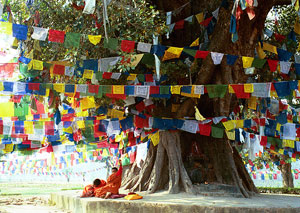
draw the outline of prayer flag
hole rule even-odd
[[[73,48],[71,47],[79,48],[80,44],[80,42],[81,34],[77,33],[68,32],[67,31],[66,36],[64,43],[64,47],[67,48]]]
[[[102,36],[103,35],[88,35],[88,38],[90,42],[94,45],[98,45],[96,44],[100,43]]]
[[[17,38],[19,40],[26,40],[27,38],[28,27],[26,25],[14,24],[13,25],[13,37]]]
[[[12,23],[6,22],[4,22],[0,21],[0,34],[5,34],[12,35],[13,30]]]
[[[48,40],[51,42],[64,43],[65,33],[65,31],[61,31],[50,29],[49,31]]]
[[[47,37],[48,33],[48,29],[46,29],[38,27],[33,27],[34,31],[32,35],[31,36],[33,39],[38,40],[45,41]]]

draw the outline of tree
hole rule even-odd
[[[29,21],[39,23],[38,13],[43,23],[43,27],[51,27],[60,30],[72,29],[73,31],[100,34],[104,35],[108,33],[112,37],[117,36],[121,39],[129,39],[150,42],[153,34],[166,34],[166,28],[160,15],[168,11],[172,11],[184,5],[179,11],[173,22],[181,20],[191,15],[195,15],[201,11],[211,13],[220,7],[218,20],[212,19],[210,27],[214,26],[214,30],[209,32],[210,41],[206,43],[204,49],[206,50],[241,56],[254,56],[254,51],[263,29],[268,12],[274,5],[290,4],[290,1],[280,0],[258,0],[258,6],[254,7],[255,17],[251,21],[244,11],[239,20],[238,39],[234,44],[229,32],[231,13],[233,6],[233,1],[188,1],[184,0],[162,1],[153,0],[150,5],[142,0],[124,1],[112,2],[110,7],[110,27],[104,31],[101,25],[106,23],[101,17],[101,2],[97,3],[96,18],[88,15],[81,16],[82,1],[73,1],[73,9],[64,1],[58,1],[51,5],[47,4],[46,1],[37,1],[38,7],[30,6],[32,8]],[[202,148],[192,154],[201,159],[201,163],[207,166],[202,173],[213,182],[232,186],[237,192],[245,197],[249,197],[257,191],[237,151],[229,140],[200,136],[177,131],[160,131],[160,143],[155,147],[151,144],[147,158],[140,169],[135,163],[128,168],[123,182],[123,186],[134,191],[141,190],[152,192],[162,189],[167,189],[171,193],[178,193],[182,188],[189,193],[201,192],[201,188],[194,186],[184,165],[191,152],[190,147]],[[163,64],[161,72],[175,73],[166,83],[178,82],[182,84],[191,83],[185,79],[178,79],[179,75],[187,76],[191,73],[192,83],[197,85],[245,83],[248,77],[242,70],[242,63],[239,59],[234,66],[228,66],[224,60],[216,67],[208,56],[205,60],[195,60],[191,67],[185,64],[175,61]],[[204,117],[228,116],[239,102],[232,94],[226,94],[225,98],[220,98],[209,99],[207,95],[203,95],[200,100],[191,98],[181,98],[173,96],[170,101],[181,106],[176,112],[164,107],[163,101],[157,100],[155,102],[157,107],[152,114],[172,118],[194,117],[195,111],[193,106],[197,106]],[[119,51],[110,51],[95,47],[85,42],[78,51],[67,50],[58,45],[43,43],[36,44],[28,42],[27,47],[29,51],[33,49],[34,45],[43,45],[42,51],[35,49],[33,55],[44,60],[80,59],[84,56],[89,57],[113,56],[118,55]],[[206,30],[195,22],[183,30],[176,31],[170,35],[170,39],[162,38],[161,43],[165,45],[179,46],[188,46]],[[52,83],[56,80],[60,82],[86,82],[82,79],[52,79]],[[136,67],[134,72],[138,73],[147,70],[153,70],[153,67]],[[115,68],[123,71],[132,69],[123,64],[118,64]],[[104,105],[111,102],[103,97],[98,103]],[[14,7],[22,11],[19,7],[25,8],[24,4],[15,3]],[[100,80],[100,84],[111,84],[111,82]],[[39,78],[44,82],[51,79],[44,78]],[[20,14],[21,20],[25,20],[24,15]],[[156,6],[160,13],[155,10],[152,5]],[[62,16],[66,23],[61,24]]]

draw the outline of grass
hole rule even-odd
[[[260,191],[259,192],[264,193],[268,193],[285,194],[298,194],[299,196],[300,192],[300,188],[291,188],[275,187],[258,187],[256,188]]]

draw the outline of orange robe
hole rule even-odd
[[[119,170],[114,174],[110,175],[108,179],[107,180],[107,184],[99,189],[95,190],[94,195],[95,193],[95,197],[100,197],[104,196],[109,192],[113,194],[119,194],[119,189],[121,185],[122,177],[122,165],[121,165]]]
[[[106,185],[106,181],[102,180],[100,180],[101,182],[99,186],[95,187],[93,186],[95,185],[91,184],[86,186],[85,187],[81,196],[82,197],[94,197],[95,195],[95,190],[99,189],[104,186]]]

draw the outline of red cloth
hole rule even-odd
[[[125,52],[130,53],[134,51],[135,45],[135,41],[123,40],[122,39],[121,46],[121,50]]]
[[[283,42],[281,41],[285,40],[286,37],[283,35],[276,33],[274,33],[275,39],[280,42]]]
[[[275,72],[277,69],[278,63],[279,61],[278,60],[274,60],[268,59],[268,64],[270,68],[271,73],[272,72]]]
[[[145,105],[144,101],[141,101],[140,103],[136,105],[136,109],[140,112],[141,112],[145,109]]]
[[[159,86],[150,86],[150,95],[153,94],[160,94],[160,90]]]
[[[267,136],[261,136],[260,146],[261,145],[265,147],[267,144]]]
[[[45,124],[45,135],[54,135],[54,121],[46,121]]]
[[[111,79],[112,73],[110,72],[104,72],[103,75],[103,79]]]
[[[199,130],[200,134],[206,136],[210,136],[211,132],[211,125],[205,124],[199,124]]]
[[[60,75],[64,75],[65,73],[65,66],[61,65],[55,64],[53,68],[53,74]]]
[[[184,25],[185,21],[183,20],[179,20],[181,21],[176,22],[174,28],[174,30],[184,29]]]
[[[40,83],[28,83],[28,89],[31,90],[39,90],[40,86]]]
[[[8,63],[4,64],[0,64],[0,78],[11,78],[13,77],[13,73],[15,69],[15,67],[19,64],[17,63]]]
[[[251,97],[251,94],[249,93],[245,93],[244,90],[244,85],[230,85],[233,89],[237,97],[238,98],[243,99],[247,99]]]
[[[88,92],[90,93],[94,93],[98,94],[99,89],[99,85],[89,85],[88,88]]]
[[[202,25],[206,27],[208,26],[211,21],[213,17],[214,16],[211,17],[206,19],[199,24]]]
[[[151,74],[146,74],[145,77],[146,82],[153,82],[154,78],[153,80],[153,75]]]
[[[142,128],[147,127],[145,128],[149,127],[149,118],[144,119],[144,118],[139,117],[141,116],[135,116],[135,124],[136,128]]]
[[[51,42],[64,43],[65,33],[65,31],[61,31],[50,29],[49,32],[48,40]]]
[[[208,51],[203,51],[197,50],[195,57],[196,58],[201,58],[205,59],[208,55],[210,52]]]

